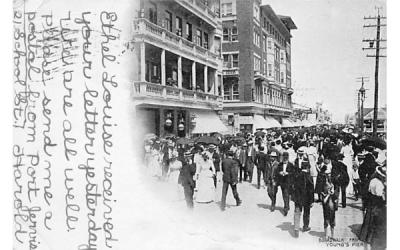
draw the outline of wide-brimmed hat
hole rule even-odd
[[[185,153],[184,151],[184,156],[186,157],[190,157],[193,156],[193,153],[190,151],[186,151]]]
[[[382,165],[377,166],[376,168],[376,172],[380,175],[384,177],[386,177],[386,160],[385,163]]]
[[[282,154],[282,156],[284,156],[288,157],[289,155],[290,154],[286,151],[285,150]]]
[[[297,152],[298,154],[302,154],[306,153],[306,149],[303,145],[302,147],[298,148]]]
[[[272,151],[269,155],[272,157],[277,157],[278,156],[276,151]]]

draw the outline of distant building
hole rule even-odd
[[[135,67],[132,72],[133,84],[133,96],[137,120],[146,133],[154,133],[160,136],[170,134],[185,136],[197,133],[217,132],[226,129],[215,111],[222,110],[222,66],[221,53],[222,25],[220,17],[220,5],[219,0],[140,0],[140,9],[133,21],[134,63]]]
[[[387,131],[387,109],[385,106],[384,108],[380,108],[378,109],[378,113],[377,132],[380,133],[386,133]],[[372,108],[364,108],[363,115],[364,113],[364,132],[371,133],[372,133],[373,129],[373,125],[374,109]],[[357,112],[354,117],[359,117]]]
[[[261,5],[261,0],[221,0],[221,15],[223,30],[222,48],[223,60],[223,94],[224,100],[223,119],[233,133],[241,131],[253,131],[260,128],[271,127],[279,127],[283,120],[288,118],[292,113],[292,98],[293,90],[291,84],[291,30],[297,28],[292,19],[287,16],[277,15],[269,5]]]

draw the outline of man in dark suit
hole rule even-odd
[[[294,172],[289,175],[290,191],[291,196],[292,200],[295,204],[294,219],[294,230],[296,239],[299,235],[300,219],[303,212],[303,231],[305,232],[310,230],[309,224],[310,218],[310,209],[314,200],[314,187],[313,180],[310,174],[310,165],[306,159],[302,159],[301,166],[299,169],[296,165],[294,168]]]
[[[247,144],[248,144],[247,150],[246,153],[246,166],[245,175],[244,177],[246,182],[247,178],[248,176],[250,184],[252,182],[253,172],[254,167],[256,158],[256,151],[252,141],[250,139]]]
[[[337,160],[339,161],[332,161],[332,173],[331,171],[332,182],[334,186],[334,189],[335,195],[338,199],[336,199],[335,206],[336,210],[338,208],[339,198],[339,195],[341,191],[342,208],[346,208],[346,187],[348,186],[349,182],[349,176],[347,171],[347,167],[342,161],[344,157],[343,153],[338,155]],[[329,157],[325,157],[325,159],[330,158],[332,157],[327,156]]]
[[[290,208],[289,205],[289,184],[290,186],[289,179],[289,175],[293,173],[294,171],[294,166],[293,164],[289,162],[289,156],[288,152],[283,152],[282,155],[282,162],[278,164],[277,168],[275,170],[274,174],[274,178],[276,182],[275,196],[276,198],[276,193],[278,189],[278,186],[280,186],[284,203],[284,216],[286,216]],[[275,202],[273,202],[273,206],[275,206]]]
[[[213,144],[212,143],[209,147],[209,152],[210,152],[212,157],[213,163],[216,173],[216,174],[213,179],[214,179],[214,183],[215,189],[217,186],[217,176],[219,176],[220,168],[220,162],[221,158],[219,154],[216,150],[216,146]]]
[[[187,206],[189,209],[193,209],[193,197],[195,185],[195,182],[193,178],[196,172],[196,164],[194,163],[192,158],[193,156],[190,152],[186,152],[184,155],[184,159],[182,169],[181,167],[179,178],[177,182],[183,186],[185,198]]]
[[[262,176],[265,184],[266,186],[266,169],[268,160],[268,156],[264,151],[264,147],[262,146],[259,147],[259,152],[256,157],[256,161],[255,163],[257,167],[257,188],[260,189],[260,184],[261,174]]]
[[[222,168],[223,176],[222,178],[223,182],[222,193],[221,206],[221,210],[224,211],[225,210],[226,202],[226,197],[229,186],[231,187],[233,195],[236,201],[236,205],[239,207],[242,201],[240,200],[236,185],[238,182],[238,169],[239,167],[237,161],[233,160],[234,152],[230,151],[228,151],[227,158],[222,161]]]
[[[267,191],[269,198],[270,196],[271,202],[271,209],[272,213],[275,209],[276,197],[277,190],[276,181],[274,177],[275,170],[280,162],[277,161],[278,155],[275,151],[271,151],[269,155],[269,160],[266,167],[267,190]]]

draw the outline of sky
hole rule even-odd
[[[364,16],[377,16],[377,7],[382,7],[381,14],[386,15],[386,1],[382,0],[262,0],[262,4],[270,4],[276,14],[291,16],[298,29],[292,31],[292,86],[294,90],[293,99],[295,103],[306,105],[310,107],[315,107],[316,102],[322,102],[325,109],[332,113],[333,120],[337,122],[343,122],[346,114],[357,112],[357,92],[361,85],[356,79],[362,76],[369,77],[369,82],[364,84],[367,90],[364,107],[374,107],[374,88],[375,58],[367,58],[366,54],[374,54],[375,50],[361,50],[369,44],[361,42],[365,39],[376,39],[376,28],[362,28],[367,24],[376,24],[375,20],[364,20]],[[379,107],[386,106],[386,58],[381,58],[379,74]],[[386,29],[383,28],[381,38],[386,39]],[[380,47],[386,47],[386,43],[382,43]]]

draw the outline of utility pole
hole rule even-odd
[[[364,107],[365,95],[366,89],[364,88],[364,84],[369,81],[369,77],[366,77],[365,76],[357,78],[357,82],[361,82],[361,87],[358,92],[359,110],[359,127],[363,134],[364,131]]]
[[[385,20],[387,18],[380,15],[380,8],[376,8],[378,12],[377,16],[373,17],[369,16],[370,17],[364,17],[364,20],[376,20],[378,24],[374,25],[364,25],[364,28],[376,28],[376,39],[364,39],[363,42],[368,42],[370,46],[362,49],[365,50],[375,50],[375,55],[367,54],[367,57],[375,57],[375,81],[374,104],[374,109],[373,130],[373,136],[376,137],[377,135],[378,101],[379,81],[378,83],[379,73],[379,61],[380,57],[387,57],[384,55],[380,55],[380,50],[386,49],[386,47],[380,47],[380,42],[386,42],[386,40],[380,38],[381,27],[385,27],[387,24],[381,24],[381,20]]]

